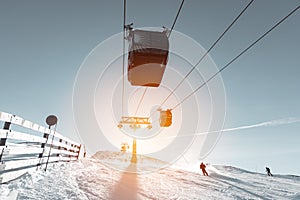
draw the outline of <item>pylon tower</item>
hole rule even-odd
[[[131,163],[137,163],[136,147],[136,140],[134,137],[133,141],[132,154]]]

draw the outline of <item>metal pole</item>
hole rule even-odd
[[[56,130],[57,124],[55,124],[54,132],[52,138],[50,147],[48,156],[46,164],[44,171],[48,170],[47,169],[48,164],[51,153],[52,145],[53,145],[54,137]]]

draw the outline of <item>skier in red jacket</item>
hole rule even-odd
[[[200,168],[202,171],[204,176],[208,176],[208,174],[205,168],[206,168],[206,165],[202,162],[201,161]]]

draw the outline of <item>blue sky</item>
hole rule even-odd
[[[0,62],[1,76],[0,83],[1,87],[0,110],[18,115],[35,122],[43,124],[47,115],[56,114],[59,119],[58,130],[63,134],[78,141],[72,114],[72,92],[76,74],[85,57],[89,54],[94,47],[112,35],[120,32],[122,25],[122,1],[39,1],[13,1],[0,1]],[[239,127],[274,120],[290,118],[300,119],[300,95],[299,91],[300,81],[299,51],[300,37],[300,15],[298,11],[258,44],[239,59],[223,72],[222,76],[226,92],[226,111],[225,128]],[[274,173],[285,173],[300,174],[300,154],[299,137],[300,123],[272,126],[251,128],[232,132],[224,132],[215,149],[204,161],[216,164],[224,164],[236,166],[255,171],[263,171],[268,164]],[[299,5],[299,1],[287,0],[263,0],[254,2],[238,22],[228,33],[210,54],[217,66],[221,67],[290,11]],[[249,1],[233,0],[223,1],[213,0],[207,1],[186,0],[176,25],[174,29],[191,37],[205,48],[209,48],[220,34],[246,5]],[[151,27],[170,26],[181,2],[172,0],[152,1],[128,0],[127,22],[134,22],[135,27]]]

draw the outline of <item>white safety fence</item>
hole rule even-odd
[[[3,129],[0,129],[0,184],[16,179],[29,171],[42,169],[46,169],[46,165],[60,162],[68,162],[77,160],[85,155],[85,150],[81,144],[75,142],[55,131],[24,119],[15,115],[3,112],[0,112],[0,120],[3,124]],[[17,131],[18,129],[22,129],[22,131]]]

